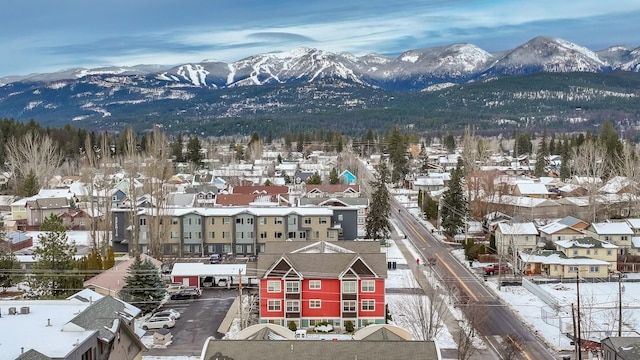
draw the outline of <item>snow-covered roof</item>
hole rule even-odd
[[[545,195],[549,193],[549,192],[544,184],[540,183],[519,183],[515,185],[518,187],[518,191],[522,194],[533,195]]]
[[[538,232],[533,222],[528,222],[526,223],[499,223],[498,226],[499,229],[502,234],[519,235],[537,235]]]
[[[555,242],[556,245],[565,248],[599,248],[616,249],[619,247],[606,241],[602,241],[589,237],[580,238],[565,240],[559,240]]]
[[[640,218],[629,218],[624,220],[632,229],[640,229]]]
[[[192,213],[204,216],[232,216],[244,213],[252,214],[258,216],[279,216],[283,217],[292,214],[296,214],[302,216],[330,216],[334,213],[331,209],[324,207],[271,207],[267,208],[245,207],[231,207],[211,208],[196,207],[192,208],[180,208],[162,209],[162,214],[169,216],[181,216]],[[156,213],[156,209],[150,208],[145,209],[141,209],[140,214],[147,214],[152,215]]]
[[[555,200],[536,198],[529,197],[523,196],[503,195],[499,197],[494,199],[487,199],[488,202],[492,202],[506,204],[526,208],[531,208],[543,206],[558,206],[558,204]]]
[[[427,177],[423,177],[416,179],[414,182],[414,186],[444,186],[444,182],[443,178]]]
[[[617,193],[632,183],[627,177],[620,176],[616,176],[606,181],[608,182],[597,191],[605,193],[609,193],[613,194]]]
[[[632,248],[636,248],[636,249],[640,248],[640,237],[633,237],[631,238],[632,244]]]
[[[215,264],[193,263],[174,263],[171,274],[173,276],[208,276],[233,275],[237,276],[239,272],[243,275],[246,275],[246,264]]]
[[[3,358],[16,359],[22,352],[22,347],[25,351],[33,349],[51,358],[65,358],[76,344],[81,344],[95,334],[98,330],[72,331],[63,331],[62,327],[78,314],[86,309],[92,303],[74,299],[60,300],[0,300],[0,309],[2,313],[0,320],[1,328],[9,331],[3,331],[0,343],[0,352]],[[15,307],[19,314],[8,316],[8,307]],[[28,307],[28,314],[20,314],[20,310],[24,307]]]
[[[548,234],[553,234],[564,229],[568,228],[570,226],[557,222],[553,222],[539,228],[540,232],[542,232]]]
[[[609,222],[607,223],[592,223],[591,226],[593,228],[594,232],[600,235],[634,235],[633,231],[626,222]]]
[[[550,265],[578,266],[583,265],[595,265],[610,266],[609,262],[601,260],[583,257],[579,257],[569,258],[561,252],[555,251],[538,254],[534,254],[520,253],[520,257],[524,263],[538,263]]]

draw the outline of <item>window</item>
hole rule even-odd
[[[343,214],[339,214],[338,217],[338,221],[343,221]]]
[[[341,291],[344,293],[355,293],[357,292],[356,287],[356,282],[354,281],[343,281],[342,286],[343,290]]]
[[[573,256],[577,256],[578,254],[578,250],[575,250],[574,248],[573,252]]]
[[[269,280],[271,281],[267,281],[267,292],[270,293],[276,293],[281,292],[281,282],[279,281]]]
[[[356,301],[354,300],[346,300],[344,301],[343,302],[343,312],[355,312],[356,310]]]
[[[328,231],[327,232],[327,238],[334,238],[335,236],[335,231],[331,230],[330,230]]]
[[[300,291],[300,282],[298,281],[286,281],[286,293],[299,293]]]
[[[254,223],[254,219],[252,218],[248,218],[246,219],[247,223],[248,224],[252,225]]]
[[[268,232],[264,231],[260,233],[260,238],[263,239],[267,238],[267,233]]]
[[[311,218],[309,217],[305,217],[304,220],[304,224],[309,225],[311,224]]]
[[[627,241],[628,240],[628,236],[621,236],[621,241]]]
[[[267,218],[265,217],[263,217],[259,219],[259,223],[262,225],[266,225],[267,223]]]
[[[315,239],[319,239],[320,235],[319,236],[319,231],[313,231],[313,238]]]
[[[178,225],[179,223],[179,219],[175,217],[173,218],[172,219],[171,224],[174,225]]]
[[[365,222],[365,218],[359,217],[358,216],[357,223],[359,225],[363,225]]]
[[[361,305],[362,312],[363,311],[375,311],[375,300],[371,299],[367,300],[362,300]]]
[[[282,238],[283,234],[282,232],[275,232],[274,235],[274,237],[280,239],[278,238]]]
[[[94,359],[93,354],[93,348],[92,348],[88,350],[81,355],[81,360],[92,360]]]
[[[192,219],[190,218],[185,219],[187,220],[187,224],[190,225],[192,225]]]
[[[586,255],[590,255],[591,253],[590,249],[587,249],[586,251]]]
[[[598,255],[598,250],[596,249],[594,249],[594,255]]]
[[[244,233],[242,232],[236,232],[236,239],[243,239],[244,237]]]
[[[210,218],[210,223],[211,225],[215,225],[215,218],[211,217],[213,218]]]
[[[140,218],[139,221],[139,225],[142,226],[146,226],[147,224],[147,219],[145,218]]]
[[[297,238],[296,237],[295,232],[288,232],[288,238],[293,239]]]
[[[319,224],[327,224],[327,218],[325,217],[320,217],[319,220]]]
[[[271,299],[267,301],[267,311],[273,312],[277,312],[281,311],[281,302],[282,301],[278,300]]]
[[[183,238],[186,239],[191,239],[191,232],[184,232],[183,234]]]
[[[311,299],[313,300],[309,300],[309,308],[313,308],[316,309],[321,308],[321,300],[317,299]]]
[[[299,234],[298,238],[303,239],[307,238],[306,237],[306,233],[304,232],[299,232]]]
[[[236,224],[242,224],[244,223],[244,219],[240,218],[236,218]]]
[[[208,238],[211,239],[215,239],[215,232],[211,231],[212,232],[209,232]]]
[[[227,239],[230,238],[230,233],[229,231],[226,231],[222,232],[222,237],[223,239]]]
[[[611,242],[611,236],[605,236],[605,241],[609,242],[610,240]]]
[[[598,273],[599,271],[599,266],[590,266],[589,272],[592,273]]]
[[[313,289],[316,290],[321,289],[321,280],[309,280],[309,289]]]
[[[172,239],[176,239],[179,238],[179,232],[172,231],[170,236],[171,236]]]
[[[300,304],[299,300],[287,300],[286,303],[286,311],[289,312],[299,312],[300,310]]]
[[[222,220],[222,224],[227,225],[225,224],[230,224],[230,218],[228,217],[223,217]]]
[[[568,271],[568,272],[573,273],[571,272],[576,272],[578,271],[578,267],[576,266],[569,266]]]
[[[283,222],[283,218],[281,217],[276,217],[274,221],[275,224],[282,224]]]
[[[195,219],[195,224],[197,225],[201,225],[201,218],[199,217]]]
[[[291,225],[296,225],[296,218],[297,220],[296,216],[289,216],[288,219],[288,224]]]
[[[364,292],[374,292],[375,290],[375,281],[373,280],[362,280],[361,283],[361,291]]]
[[[231,252],[231,245],[229,244],[224,244],[223,247],[223,253],[227,253],[227,254]]]
[[[607,256],[611,256],[612,254],[612,250],[607,250]]]
[[[243,246],[241,245],[236,245],[235,247],[236,251],[235,249],[236,254],[242,254],[243,252]]]

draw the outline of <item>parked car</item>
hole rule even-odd
[[[485,275],[492,275],[498,273],[506,273],[510,271],[511,271],[511,267],[507,264],[497,265],[499,264],[492,264],[485,266],[483,269]]]
[[[171,294],[170,299],[175,300],[196,299],[200,297],[200,291],[197,289],[191,288],[193,289],[183,289],[175,293]]]
[[[142,322],[141,327],[145,330],[152,329],[156,329],[165,328],[163,329],[171,328],[175,326],[175,319],[168,317],[151,317],[146,320]]]
[[[220,263],[222,259],[222,255],[220,254],[212,254],[209,260],[210,264],[215,264]]]
[[[179,312],[175,311],[176,310],[170,311],[164,310],[155,313],[150,317],[168,317],[173,319],[176,320],[180,317]]]
[[[199,298],[201,295],[201,291],[199,288],[190,286],[191,287],[184,287],[181,291],[192,294],[194,297],[195,298]]]

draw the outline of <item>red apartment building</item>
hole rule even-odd
[[[260,285],[260,322],[287,326],[292,320],[298,328],[311,328],[321,322],[327,322],[336,327],[344,327],[346,321],[350,321],[357,328],[372,324],[385,324],[385,281],[387,274],[386,255],[380,252],[380,245],[376,242],[359,242],[349,241],[327,242],[293,242],[271,242],[266,244],[265,253],[259,256],[257,266]]]

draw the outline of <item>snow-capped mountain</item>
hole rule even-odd
[[[311,48],[297,48],[290,51],[259,54],[233,62],[207,60],[170,67],[147,65],[128,67],[107,67],[92,69],[66,69],[54,73],[0,78],[0,116],[18,119],[46,119],[53,122],[80,121],[115,125],[119,122],[156,121],[167,119],[203,119],[238,118],[247,115],[331,111],[335,112],[377,108],[390,109],[396,106],[415,106],[414,96],[446,96],[469,86],[457,85],[494,83],[508,75],[523,75],[537,73],[577,72],[600,76],[609,75],[608,80],[613,83],[629,78],[629,74],[609,73],[613,70],[640,72],[640,48],[617,46],[596,52],[558,38],[537,37],[513,49],[496,53],[490,53],[472,44],[460,44],[407,51],[395,57],[376,54],[358,56],[348,53],[337,53]],[[479,89],[459,102],[452,101],[442,105],[441,111],[466,109],[474,98],[481,110],[506,106],[513,100],[497,99],[491,100]],[[622,92],[615,88],[608,92],[580,87],[581,94],[571,94],[572,103],[568,107],[576,107],[575,102],[588,103],[594,98],[613,97],[635,101],[639,97],[635,87],[632,93]],[[561,97],[566,94],[529,88],[513,94],[513,99]],[[412,92],[406,95],[411,101],[403,103],[398,92]],[[564,78],[554,80],[556,85],[563,86]],[[527,108],[529,113],[537,113],[537,109]],[[626,108],[638,108],[634,102]]]
[[[537,37],[524,44],[519,46],[505,54],[489,67],[486,72],[493,75],[498,74],[522,74],[534,72],[599,72],[608,70],[613,67],[591,50],[561,39],[549,37]]]

